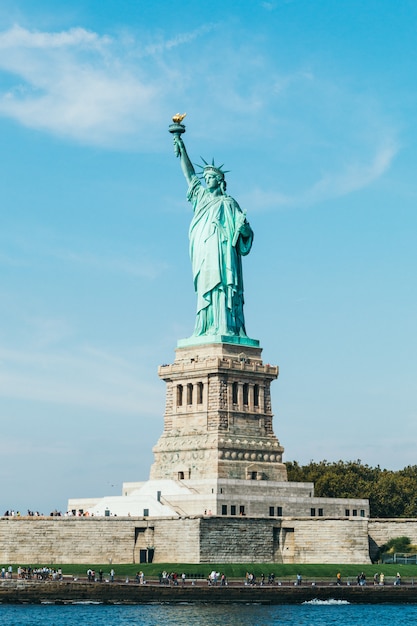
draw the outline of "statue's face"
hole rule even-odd
[[[209,172],[204,175],[204,176],[207,188],[207,189],[212,190],[219,188],[220,184],[218,180],[218,177],[214,174]]]

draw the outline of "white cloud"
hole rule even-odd
[[[267,210],[285,207],[308,207],[320,202],[343,196],[366,187],[382,176],[390,167],[398,151],[398,146],[394,141],[388,140],[385,144],[378,148],[367,162],[358,160],[347,163],[343,168],[326,172],[321,178],[306,189],[297,194],[283,194],[278,191],[256,188],[243,197],[244,207],[250,207],[250,210]]]
[[[292,198],[292,204],[309,204],[324,199],[342,196],[365,187],[371,184],[385,173],[389,168],[399,148],[394,143],[390,142],[376,150],[372,158],[368,163],[356,162],[348,164],[345,169],[339,172],[329,173],[325,174],[321,179],[299,197]]]
[[[9,75],[7,88],[0,92],[0,115],[10,117],[25,126],[41,130],[82,143],[116,147],[133,145],[137,148],[150,150],[155,143],[154,129],[159,127],[161,117],[166,117],[165,110],[180,99],[184,100],[184,88],[187,83],[187,70],[172,59],[173,50],[189,45],[215,28],[214,24],[208,23],[199,28],[165,39],[159,36],[155,42],[147,44],[126,36],[113,39],[79,27],[56,33],[32,31],[17,25],[0,34],[0,71]]]
[[[141,76],[139,69],[119,61],[111,39],[79,28],[59,33],[48,33],[32,32],[16,26],[8,31],[0,34],[0,69],[16,77],[14,84],[0,97],[0,114],[11,117],[26,126],[40,129],[87,143],[108,144],[129,133],[138,131],[143,118],[151,119],[155,116],[160,98],[160,81]]]
[[[0,49],[13,49],[17,48],[38,49],[44,49],[59,48],[77,46],[83,46],[91,48],[100,49],[111,42],[110,37],[99,37],[96,33],[80,28],[75,28],[57,33],[48,33],[36,31],[29,31],[15,24],[11,29],[0,34]]]
[[[308,173],[310,186],[299,192],[256,188],[247,198],[246,207],[306,206],[327,198],[336,197],[364,187],[379,177],[388,169],[397,151],[395,140],[380,142],[390,131],[378,111],[378,104],[367,102],[365,96],[349,93],[341,78],[323,77],[317,67],[282,71],[273,60],[245,41],[234,48],[236,38],[226,42],[220,25],[206,24],[195,30],[142,45],[132,37],[112,38],[79,28],[57,33],[35,32],[16,26],[0,34],[0,70],[10,73],[9,87],[0,97],[0,115],[9,116],[23,125],[88,144],[123,147],[135,145],[136,149],[151,150],[161,139],[161,118],[166,119],[168,107],[192,110],[194,128],[207,137],[215,131],[220,143],[238,142],[246,151],[253,141],[266,144],[265,158],[273,164],[276,157],[286,153],[291,160],[310,158],[313,166]],[[121,270],[140,275],[147,268],[122,259],[112,264]],[[94,265],[95,259],[84,257],[85,262]]]
[[[167,40],[163,40],[157,43],[152,43],[145,47],[145,54],[152,55],[164,52],[185,44],[189,44],[199,37],[215,29],[215,24],[208,23],[199,28],[194,31],[190,32],[181,33],[174,37]]]

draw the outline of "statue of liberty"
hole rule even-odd
[[[193,337],[225,336],[246,338],[243,308],[244,301],[243,292],[242,261],[241,257],[249,253],[252,245],[253,232],[237,202],[226,194],[225,170],[213,163],[202,166],[202,176],[206,182],[204,188],[190,160],[181,136],[185,131],[185,126],[181,124],[182,116],[175,116],[169,131],[173,133],[175,153],[180,159],[182,170],[188,184],[187,199],[192,203],[194,214],[189,228],[190,253],[195,291],[197,295],[197,310],[195,327]]]

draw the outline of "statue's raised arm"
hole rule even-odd
[[[169,129],[174,137],[174,152],[180,159],[182,169],[189,186],[187,196],[193,207],[194,213],[189,232],[190,242],[190,252],[195,290],[197,295],[197,310],[196,323],[192,339],[207,337],[207,340],[220,341],[230,340],[239,342],[239,338],[247,338],[243,312],[243,282],[241,257],[250,253],[253,237],[253,232],[237,202],[226,194],[225,171],[221,167],[205,162],[201,168],[206,187],[202,185],[189,158],[181,136],[185,131],[185,127],[182,123],[183,116],[178,115],[173,117],[174,122]]]
[[[190,184],[193,176],[195,176],[195,170],[190,160],[183,141],[182,137],[179,135],[174,135],[174,149],[175,153],[180,159],[181,167],[188,184]]]
[[[190,184],[192,179],[195,174],[195,170],[188,156],[182,137],[185,132],[185,125],[182,123],[187,113],[181,114],[178,113],[172,117],[173,122],[170,126],[168,131],[172,133],[174,142],[174,152],[176,156],[180,158],[181,167],[188,184]]]

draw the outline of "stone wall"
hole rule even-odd
[[[316,585],[304,584],[298,586],[293,584],[245,586],[240,581],[236,584],[209,586],[204,582],[193,585],[187,580],[185,585],[172,586],[155,584],[155,580],[146,585],[126,584],[118,580],[116,567],[116,581],[112,584],[93,584],[81,581],[63,583],[51,581],[41,584],[37,582],[17,580],[7,581],[0,585],[0,604],[38,604],[42,602],[61,604],[76,604],[81,600],[109,604],[131,604],[136,605],[154,603],[184,604],[197,603],[222,605],[235,603],[244,609],[247,604],[279,605],[294,604],[298,605],[312,600],[348,602],[352,604],[415,604],[415,586],[409,584],[376,586],[338,585],[321,584],[318,580]],[[340,617],[341,610],[329,608],[330,613],[338,612],[339,621],[336,616],[333,623],[343,623]],[[179,607],[182,616],[187,614],[183,607]],[[15,614],[23,612],[21,607],[15,609]],[[403,614],[398,606],[396,612]],[[224,618],[218,621],[225,622]]]
[[[271,562],[273,554],[273,526],[269,520],[247,519],[239,518],[202,518],[201,523],[200,554],[201,562],[209,563],[258,562]]]
[[[368,551],[367,519],[354,520],[326,519],[298,519],[290,518],[286,519],[202,518],[201,523],[201,533],[200,562],[231,562],[287,563],[366,563],[370,561]]]
[[[109,563],[131,563],[140,561],[140,550],[155,548],[155,561],[199,563],[199,519],[168,519],[96,517],[84,518],[0,518],[0,563],[35,564],[82,563],[88,564]]]
[[[200,563],[200,548],[199,544],[200,536],[200,520],[197,518],[184,518],[182,519],[176,519],[156,520],[155,527],[155,551],[154,562],[165,563]]]
[[[294,526],[294,555],[288,560],[285,547],[283,553],[283,562],[308,563],[369,563],[368,530],[368,519],[350,519],[313,518],[304,520],[296,520],[292,525],[290,521],[286,526]]]
[[[368,546],[367,519],[343,520],[324,518],[279,518],[262,519],[258,518],[205,516],[178,519],[170,518],[0,518],[0,563],[35,564],[83,563],[87,564],[139,562],[141,550],[154,549],[154,562],[185,562],[194,563],[227,562],[304,563],[327,562],[364,563],[369,561]]]
[[[412,544],[417,545],[417,519],[397,518],[393,519],[369,519],[369,532],[370,555],[373,560],[377,559],[379,548],[386,543],[391,539],[403,536],[405,536],[409,538]]]
[[[5,563],[10,562],[18,564],[91,563],[108,563],[111,558],[113,563],[131,563],[133,559],[133,554],[135,542],[135,523],[134,519],[96,518],[14,518],[0,518],[0,562]]]
[[[318,518],[278,518],[212,517],[208,516],[182,519],[156,518],[0,518],[0,563],[30,564],[43,563],[97,563],[126,563],[139,562],[140,550],[155,547],[154,562],[231,562],[360,563],[368,562],[368,534],[371,559],[375,558],[378,548],[392,538],[407,535],[413,544],[417,544],[417,519],[372,519],[352,518],[348,519]]]

